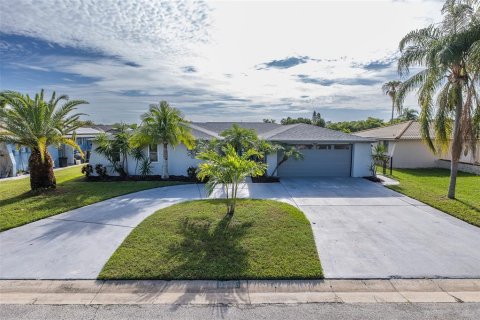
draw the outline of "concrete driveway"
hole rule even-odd
[[[450,216],[422,203],[364,179],[340,178],[330,179],[284,179],[282,183],[294,202],[306,215],[311,222],[325,277],[332,278],[419,278],[427,277],[480,278],[480,229]]]
[[[343,178],[320,179],[284,179],[282,183],[268,184],[243,184],[239,196],[283,201],[299,207],[310,220],[326,278],[455,277],[480,277],[480,229],[460,221],[421,203],[363,179]],[[204,198],[205,194],[201,185],[182,185],[148,190],[122,196],[71,211],[0,233],[0,279],[95,279],[105,263],[133,228],[148,216],[157,210],[179,202]],[[222,197],[222,190],[216,190],[212,197]]]

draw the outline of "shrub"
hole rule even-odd
[[[84,165],[81,169],[82,174],[84,174],[87,178],[90,177],[93,172],[93,168],[92,165],[88,164],[86,165]]]
[[[95,171],[97,174],[102,180],[108,177],[107,170],[107,168],[101,164],[97,164],[95,167]]]
[[[194,166],[190,166],[187,170],[187,175],[190,180],[197,180],[197,176],[198,168]]]

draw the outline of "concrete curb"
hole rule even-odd
[[[202,280],[196,281],[129,280],[121,281],[84,280],[0,280],[0,304],[80,304],[84,305],[125,304],[219,305],[293,304],[304,303],[449,303],[480,302],[480,279],[402,279],[380,280],[330,280],[250,280],[228,281]]]

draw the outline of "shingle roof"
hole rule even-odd
[[[338,131],[307,124],[295,124],[284,127],[288,127],[284,130],[277,132],[265,138],[268,140],[275,141],[306,141],[313,142],[317,141],[342,142],[365,142],[374,141],[370,138],[365,138],[356,136]]]
[[[81,127],[75,130],[75,131],[77,135],[97,135],[101,133],[103,133],[103,131],[94,128],[88,127]]]
[[[364,138],[341,132],[306,124],[300,124],[284,125],[272,123],[254,122],[196,122],[191,125],[193,129],[204,129],[202,134],[216,134],[218,139],[218,135],[225,130],[230,128],[233,124],[237,124],[243,128],[254,129],[261,138],[271,141],[277,141],[281,142],[296,141],[314,142],[318,141],[339,142],[359,142],[366,141],[364,142],[374,141],[374,139],[368,138]],[[197,136],[196,132],[192,131],[195,137],[202,138]]]
[[[384,127],[383,127],[356,132],[353,134],[363,137],[371,137],[379,139],[422,139],[421,134],[421,129],[419,121],[408,121],[401,123]]]

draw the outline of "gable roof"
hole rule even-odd
[[[283,125],[274,123],[252,122],[195,122],[191,124],[192,130],[192,134],[197,138],[203,139],[220,138],[220,133],[230,128],[234,123],[243,128],[251,129],[255,130],[259,137],[268,141],[289,142],[297,141],[314,142],[368,142],[375,141],[375,139],[361,137],[337,131],[308,124],[301,124]],[[209,134],[211,137],[200,137],[196,135],[200,129],[202,135]]]
[[[420,126],[419,122],[411,120],[406,122],[396,124],[372,129],[365,130],[353,133],[355,135],[362,137],[366,137],[389,140],[394,139],[421,139]]]

